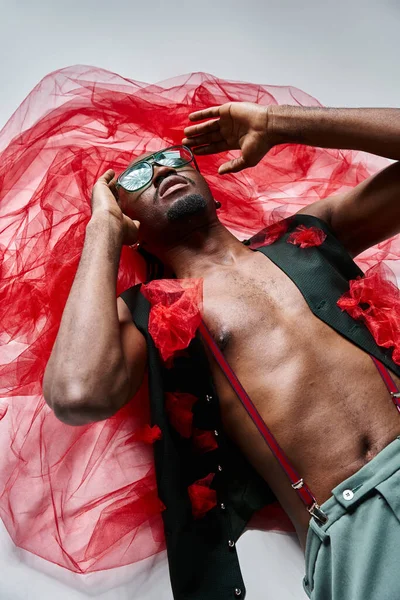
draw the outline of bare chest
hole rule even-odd
[[[299,401],[320,380],[326,383],[327,369],[335,359],[335,347],[340,346],[343,339],[331,328],[314,316],[296,285],[273,263],[260,253],[254,253],[245,269],[225,272],[204,282],[204,318],[214,338],[252,400],[262,411],[268,407],[270,425],[276,412],[279,419],[290,418],[291,400],[295,395]],[[232,406],[237,404],[237,398],[221,370],[209,355],[214,376],[221,400],[223,412],[228,415]],[[336,379],[330,367],[330,378]],[[336,388],[341,384],[337,378]]]
[[[278,374],[296,355],[306,356],[309,350],[308,343],[312,339],[314,348],[322,346],[331,333],[336,334],[320,320],[313,315],[301,293],[289,277],[261,253],[255,253],[244,269],[227,271],[204,281],[204,318],[214,338],[233,368],[244,376],[246,380],[253,378],[256,373],[262,371]]]
[[[400,420],[385,386],[368,354],[346,339],[314,315],[297,287],[282,271],[261,253],[254,253],[245,268],[219,274],[204,281],[204,319],[225,356],[262,417],[285,451],[320,496],[328,497],[332,487],[358,468],[400,433]],[[219,396],[223,422],[227,432],[269,483],[282,502],[280,475],[265,444],[218,365],[209,354],[210,365]],[[400,380],[393,374],[399,386]]]

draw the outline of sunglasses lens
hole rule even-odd
[[[152,172],[151,166],[147,163],[141,163],[140,165],[134,166],[130,169],[122,176],[120,180],[120,184],[128,191],[134,191],[142,187],[151,180]]]
[[[140,189],[150,182],[152,177],[152,167],[147,161],[134,165],[123,174],[122,175],[119,180],[119,184],[126,190],[131,192]],[[162,151],[154,155],[154,162],[158,165],[176,168],[182,167],[192,161],[193,156],[190,150],[182,146],[177,146]]]
[[[155,156],[155,162],[160,165],[164,166],[168,166],[176,168],[183,166],[187,164],[192,160],[192,156],[190,151],[183,147],[176,147],[163,151],[159,153]]]

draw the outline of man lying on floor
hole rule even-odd
[[[91,216],[80,263],[45,374],[43,390],[47,402],[63,422],[78,425],[108,418],[134,397],[148,371],[153,422],[160,434],[154,446],[159,496],[165,506],[164,521],[174,598],[181,600],[219,600],[246,595],[234,545],[254,509],[261,507],[274,494],[293,523],[306,554],[305,590],[312,600],[392,600],[399,595],[400,583],[397,554],[400,543],[400,427],[398,389],[400,382],[399,317],[393,309],[398,292],[378,268],[364,275],[352,259],[365,249],[400,232],[400,164],[395,163],[343,195],[323,198],[242,243],[223,226],[217,216],[218,205],[193,156],[240,149],[242,155],[219,168],[222,175],[255,166],[272,147],[286,143],[365,151],[396,160],[400,159],[400,109],[329,109],[230,103],[191,114],[191,121],[181,145],[139,157],[114,181],[114,171],[108,170],[93,187]],[[131,288],[116,299],[116,282],[121,246],[136,243],[159,280]],[[167,278],[155,273],[155,264],[164,268]]]

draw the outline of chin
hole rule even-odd
[[[207,209],[207,200],[200,194],[189,194],[182,197],[178,198],[168,210],[166,215],[169,222],[180,220],[203,212]]]

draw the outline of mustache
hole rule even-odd
[[[155,193],[153,197],[153,203],[155,203],[158,201],[159,197],[159,186],[158,186]],[[179,174],[179,177],[181,177],[186,180],[186,181],[191,183],[195,186],[196,182],[190,178],[183,175]],[[168,174],[167,178],[169,176]],[[165,179],[164,177],[163,179]]]

